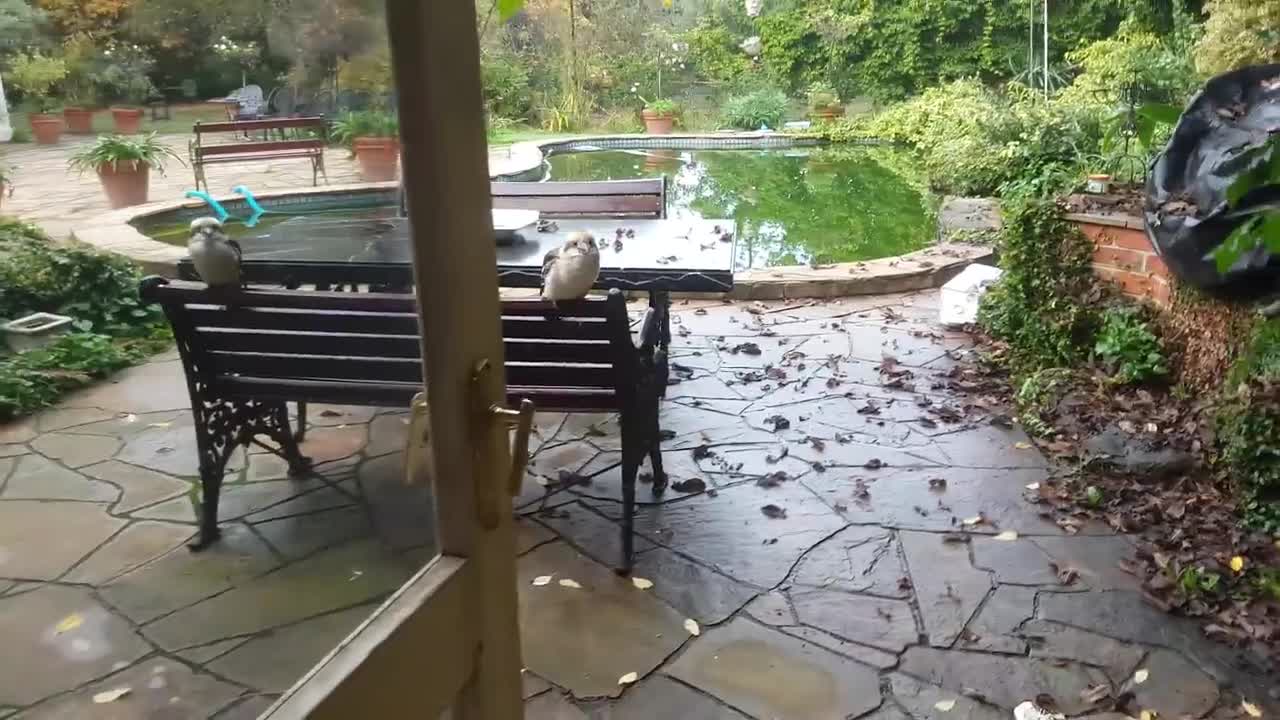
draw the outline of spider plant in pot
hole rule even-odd
[[[30,54],[18,54],[10,61],[10,69],[6,75],[11,84],[23,92],[25,104],[30,108],[28,118],[35,141],[39,144],[54,144],[59,141],[63,127],[63,118],[57,112],[59,105],[55,90],[69,73],[65,62],[62,58],[48,57],[37,52]]]
[[[70,168],[82,172],[93,170],[98,174],[110,206],[114,209],[146,203],[148,198],[149,174],[152,168],[163,174],[165,160],[171,158],[182,164],[181,159],[168,147],[157,140],[154,132],[140,138],[132,138],[119,135],[101,136],[91,145],[73,155],[68,162]]]
[[[347,112],[334,122],[332,138],[335,142],[350,150],[356,159],[362,178],[367,181],[390,181],[396,178],[400,147],[398,136],[398,117],[394,113],[378,110]]]

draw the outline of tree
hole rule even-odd
[[[1209,16],[1204,27],[1204,34],[1196,49],[1196,66],[1203,75],[1214,75],[1248,65],[1280,61],[1280,0],[1209,0],[1205,7]]]
[[[7,52],[35,45],[42,39],[42,31],[47,20],[44,12],[32,7],[22,0],[0,0],[0,51]]]
[[[56,30],[63,35],[87,34],[94,35],[108,35],[113,34],[131,6],[131,0],[36,0],[37,6],[45,12]]]

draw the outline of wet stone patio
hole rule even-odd
[[[1005,428],[936,381],[972,343],[967,336],[935,327],[934,293],[780,305],[679,301],[672,363],[678,378],[662,408],[665,464],[676,486],[658,499],[641,486],[635,577],[617,577],[620,443],[615,417],[541,413],[518,513],[520,607],[528,718],[786,719],[831,718],[1006,720],[1021,701],[1048,693],[1069,716],[1125,717],[1093,708],[1092,698],[1126,696],[1128,715],[1244,718],[1243,699],[1275,716],[1276,680],[1251,673],[1229,648],[1204,640],[1198,625],[1165,615],[1143,603],[1136,581],[1117,567],[1132,545],[1098,526],[1067,536],[1023,496],[1053,471],[1020,430]],[[181,366],[171,353],[70,398],[58,407],[0,430],[0,718],[254,718],[433,555],[431,495],[401,484],[406,415],[360,408],[313,407],[305,451],[318,462],[314,474],[291,480],[275,455],[252,452],[235,458],[224,490],[222,543],[198,555],[184,549],[195,528],[195,448]]]

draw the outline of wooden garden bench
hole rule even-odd
[[[233,451],[263,435],[273,441],[294,474],[307,471],[310,461],[301,454],[285,403],[297,401],[301,420],[307,402],[407,408],[423,386],[417,306],[413,295],[274,289],[212,292],[202,283],[150,277],[143,280],[139,292],[144,301],[161,305],[172,327],[185,370],[194,418],[202,491],[199,540],[192,547],[199,550],[218,539],[218,499],[226,464]],[[633,554],[632,530],[637,470],[647,455],[652,462],[654,493],[662,493],[666,484],[659,447],[658,407],[661,384],[655,358],[659,331],[655,311],[648,310],[634,340],[623,295],[615,289],[606,296],[553,305],[538,299],[503,300],[501,308],[507,390],[510,401],[531,400],[539,411],[620,412],[623,498],[622,570],[630,571]]]
[[[528,209],[541,211],[545,216],[565,218],[599,217],[664,218],[666,214],[666,177],[633,180],[609,181],[491,182],[492,207],[504,209]]]
[[[193,127],[193,136],[189,145],[189,154],[197,189],[209,189],[203,166],[210,164],[296,158],[310,160],[313,171],[313,186],[318,184],[319,175],[325,176],[324,153],[327,126],[324,117],[314,116],[203,123],[198,121]],[[239,140],[230,142],[206,143],[205,136],[230,132]],[[262,132],[264,140],[250,140],[252,132]],[[285,138],[291,130],[295,135],[314,134],[309,137]],[[273,132],[278,132],[282,139],[270,139]]]

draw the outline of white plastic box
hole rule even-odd
[[[14,352],[20,352],[41,347],[48,344],[58,337],[69,331],[72,320],[70,317],[41,312],[26,316],[7,323],[3,326],[8,347]]]
[[[981,297],[993,283],[1001,277],[1003,271],[996,267],[978,264],[971,264],[958,275],[943,286],[940,291],[940,322],[945,325],[962,325],[975,322]]]

